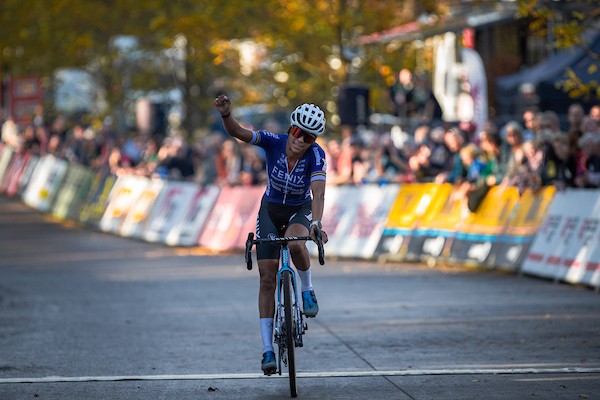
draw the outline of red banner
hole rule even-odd
[[[260,207],[260,202],[265,189],[262,187],[235,187],[231,188],[223,188],[207,221],[199,242],[201,246],[217,250],[224,250],[241,249],[245,248],[245,242],[249,232],[255,232],[257,215]]]
[[[15,122],[21,124],[26,124],[31,122],[38,106],[43,105],[43,91],[40,78],[33,76],[28,77],[14,78],[10,80],[9,87],[10,111]]]

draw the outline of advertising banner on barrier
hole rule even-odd
[[[197,246],[199,241],[199,237],[219,195],[220,191],[219,187],[215,185],[211,185],[203,188],[200,188],[195,185],[196,189],[192,197],[185,207],[182,217],[177,220],[168,232],[165,241],[168,245],[191,246]]]
[[[20,176],[16,185],[11,184],[7,193],[12,196],[17,195],[21,197],[26,190],[30,182],[39,161],[40,157],[36,155],[30,155],[29,160],[25,166],[23,171]]]
[[[541,225],[551,203],[556,190],[554,186],[549,186],[541,189],[535,193],[528,189],[520,197],[512,217],[510,219],[504,234],[498,236],[497,240],[493,245],[491,250],[490,257],[494,266],[502,269],[515,270],[521,266],[524,260],[535,235]]]
[[[30,182],[26,190],[23,194],[23,200],[26,204],[43,212],[47,212],[50,208],[65,175],[68,167],[68,162],[64,160],[58,159],[51,155],[46,155],[41,157],[31,177]]]
[[[124,176],[119,176],[109,196],[109,201],[105,211],[99,223],[99,227],[102,231],[114,233],[118,233],[122,222],[135,202],[136,202],[150,181],[149,179],[141,176],[126,175]]]
[[[452,185],[447,183],[438,186],[435,196],[427,209],[420,219],[418,226],[414,231],[406,252],[406,259],[410,260],[429,261],[433,260],[438,261],[444,261],[448,259],[452,242],[457,231],[466,217],[467,213],[466,206],[462,199],[456,197],[456,188]]]
[[[322,221],[321,221],[323,229],[328,234],[329,240],[325,248],[326,255],[339,256],[339,247],[343,245],[343,241],[337,238],[337,234],[345,229],[344,224],[348,220],[347,214],[351,213],[352,205],[344,200],[351,197],[356,189],[350,186],[327,186],[326,190],[324,207]],[[307,245],[311,254],[317,256],[317,247],[312,242],[308,242]]]
[[[108,205],[109,196],[117,178],[106,171],[98,171],[93,177],[89,191],[81,208],[79,215],[79,221],[88,225],[97,226],[105,212]]]
[[[170,182],[162,191],[156,201],[145,229],[143,236],[145,240],[153,242],[161,242],[165,243],[167,235],[177,222],[183,217],[187,207],[190,202],[199,188],[197,184],[188,182]]]
[[[400,185],[365,185],[357,187],[352,186],[342,187],[328,187],[326,196],[323,222],[323,228],[328,234],[330,239],[326,246],[326,254],[336,256],[368,259],[374,257],[378,245],[391,207],[399,191]],[[314,255],[314,246],[311,245],[311,251]]]
[[[420,257],[420,252],[413,252],[409,251],[411,241],[415,236],[416,230],[419,226],[423,217],[433,208],[439,209],[443,204],[441,200],[445,189],[451,188],[451,185],[440,185],[432,183],[419,183],[402,185],[390,210],[381,239],[376,251],[376,255],[391,259],[404,260],[416,260]]]
[[[480,266],[495,266],[495,259],[491,255],[497,253],[492,250],[494,246],[498,246],[499,237],[504,233],[512,216],[519,199],[518,188],[512,187],[493,186],[489,191],[475,213],[471,214],[464,222],[454,238],[450,251],[450,261],[455,262],[473,264]]]
[[[3,181],[8,170],[13,156],[14,154],[14,150],[8,146],[4,146],[0,151],[0,181]]]
[[[36,164],[38,157],[33,155],[29,152],[25,152],[23,157],[22,164],[19,168],[11,178],[9,182],[6,190],[6,194],[11,197],[21,193],[20,189],[27,183]]]
[[[82,165],[70,163],[66,175],[56,197],[51,212],[56,217],[62,219],[78,220],[81,207],[90,189],[91,182],[93,177],[93,171],[89,168]]]
[[[7,193],[8,189],[12,182],[17,181],[17,182],[29,158],[29,153],[17,152],[19,153],[14,153],[9,165],[6,170],[2,179],[0,179],[0,193]]]
[[[125,217],[119,229],[119,234],[123,236],[130,237],[142,238],[145,234],[152,210],[156,205],[156,201],[168,183],[167,181],[160,179],[152,179],[148,185],[146,186]]]
[[[522,267],[523,272],[534,275],[577,284],[583,284],[596,287],[600,287],[600,189],[570,189],[565,191],[557,192],[542,225],[535,238]]]
[[[212,249],[220,251],[245,248],[245,242],[249,232],[255,232],[256,228],[256,219],[260,206],[260,202],[265,191],[265,187],[243,187],[226,187],[222,189],[205,225],[204,229],[200,236],[199,245]]]

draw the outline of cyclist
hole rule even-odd
[[[268,182],[257,218],[256,237],[309,236],[315,240],[317,229],[321,231],[323,243],[327,243],[327,235],[321,228],[326,180],[326,164],[324,151],[315,141],[325,130],[325,115],[319,107],[312,104],[302,104],[291,113],[288,134],[277,134],[264,130],[251,131],[242,127],[231,114],[231,103],[227,95],[219,95],[215,101],[215,106],[220,113],[226,131],[232,136],[245,142],[262,147],[265,151],[268,177]],[[277,371],[273,344],[274,298],[280,251],[278,244],[259,244],[256,251],[260,277],[259,308],[263,353],[261,368],[267,376]],[[309,253],[305,242],[292,240],[289,244],[291,258],[300,278],[304,314],[310,318],[316,316],[319,308],[312,284]]]

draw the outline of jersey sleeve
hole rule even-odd
[[[326,174],[327,166],[325,153],[321,147],[315,144],[309,151],[313,152],[314,157],[311,157],[311,171],[310,182],[319,181],[326,181]]]
[[[264,149],[268,149],[274,147],[277,142],[281,140],[280,135],[275,134],[265,130],[259,130],[257,131],[252,131],[252,138],[249,143],[260,147]]]

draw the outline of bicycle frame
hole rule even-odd
[[[287,242],[283,242],[281,249],[281,259],[280,268],[277,274],[277,288],[275,324],[274,328],[275,334],[275,342],[280,346],[286,347],[285,346],[283,331],[284,316],[282,296],[281,290],[282,290],[281,276],[284,271],[290,271],[292,279],[293,301],[293,308],[294,312],[297,317],[295,320],[297,321],[294,338],[295,347],[302,347],[303,345],[302,336],[305,332],[306,327],[304,323],[304,318],[303,313],[300,312],[300,307],[298,299],[297,284],[297,276],[295,272],[291,267],[289,251],[287,244]],[[279,368],[279,373],[281,376],[281,368]]]

